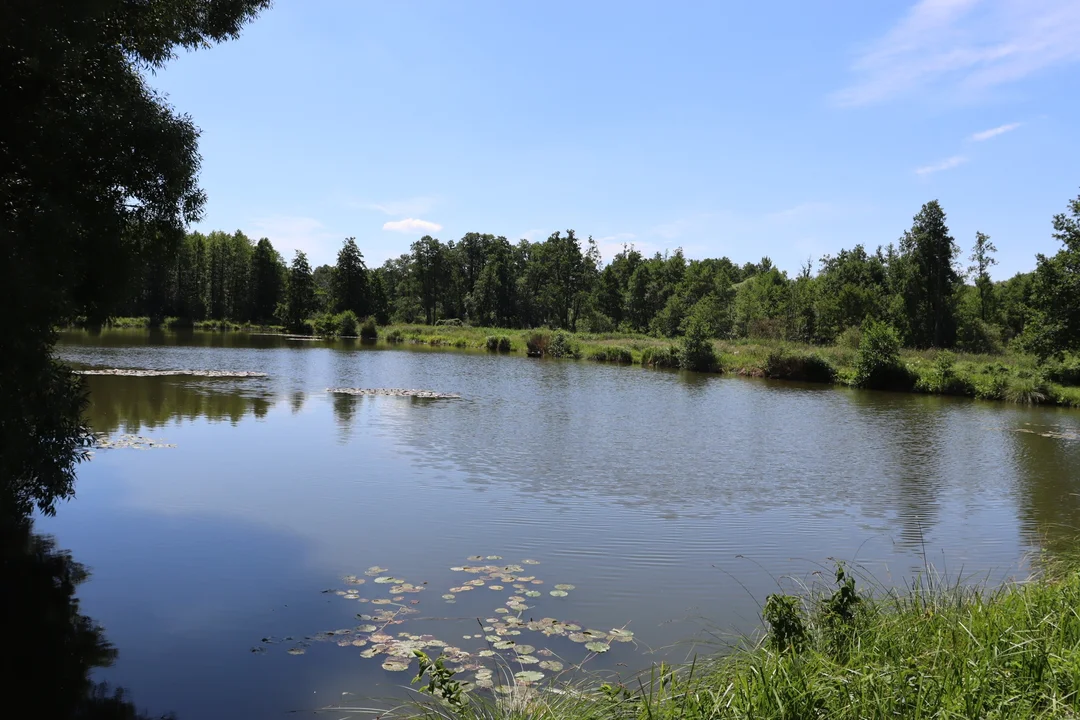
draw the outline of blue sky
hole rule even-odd
[[[648,253],[682,247],[689,257],[728,256],[739,263],[769,256],[784,270],[860,242],[871,248],[897,240],[925,200],[940,199],[966,257],[977,229],[990,234],[999,249],[998,278],[1033,267],[1035,252],[1056,252],[1049,220],[1080,192],[1080,3],[1075,0],[974,0],[767,2],[371,2],[356,0],[278,0],[234,42],[182,56],[150,80],[202,129],[202,183],[210,198],[201,229],[236,230],[270,238],[287,259],[302,248],[314,264],[332,262],[343,238],[354,235],[371,266],[399,254],[424,233],[451,241],[472,230],[535,240],[566,227],[598,240],[606,261],[626,242]]]

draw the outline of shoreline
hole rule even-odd
[[[99,330],[158,333],[216,332],[270,335],[311,342],[354,342],[377,347],[419,346],[488,352],[495,354],[582,360],[610,364],[668,368],[678,340],[626,333],[589,334],[541,329],[530,330],[442,325],[433,326],[391,325],[378,327],[378,339],[343,336],[325,337],[287,333],[279,326],[208,322],[189,327],[150,327],[147,318],[120,318]],[[899,356],[910,380],[903,385],[877,389],[919,394],[953,396],[1018,404],[1080,408],[1080,359],[1038,365],[1032,356],[1010,353],[991,355],[933,350],[902,349]],[[720,364],[719,373],[748,377],[803,382],[835,387],[856,387],[854,366],[857,348],[841,346],[818,346],[765,339],[711,340]],[[72,326],[70,330],[96,331]]]

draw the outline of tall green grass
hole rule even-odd
[[[677,667],[660,665],[619,685],[588,677],[570,685],[519,689],[508,698],[473,695],[464,706],[453,708],[436,701],[412,705],[398,712],[411,717],[508,720],[751,720],[942,718],[1080,718],[1080,576],[1075,571],[995,588],[920,581],[900,592],[861,587],[841,566],[835,582],[808,589],[800,595],[773,595],[764,606],[768,632],[729,652]]]

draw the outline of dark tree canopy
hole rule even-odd
[[[138,259],[180,242],[185,224],[199,217],[205,198],[196,183],[199,161],[197,131],[190,118],[176,112],[149,85],[141,71],[161,67],[178,48],[199,48],[236,36],[242,26],[270,3],[266,0],[73,0],[66,2],[10,0],[0,5],[0,97],[4,97],[4,119],[0,126],[0,302],[20,319],[0,344],[0,475],[6,480],[3,501],[26,509],[32,503],[48,513],[56,500],[72,494],[73,467],[87,441],[80,417],[81,389],[68,372],[50,360],[53,327],[77,314],[100,318],[108,314],[127,286],[127,278]]]

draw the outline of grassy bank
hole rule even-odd
[[[1075,572],[992,589],[919,583],[906,592],[867,593],[840,569],[835,582],[797,596],[770,596],[763,610],[768,632],[733,651],[681,667],[657,666],[647,673],[622,682],[578,679],[576,683],[517,688],[510,694],[483,697],[468,693],[456,704],[439,700],[441,682],[435,686],[435,700],[399,710],[401,716],[468,720],[492,718],[544,720],[705,719],[759,720],[941,718],[1080,718],[1080,577]]]
[[[1023,404],[1043,404],[1080,408],[1080,357],[1039,365],[1033,356],[1014,354],[986,355],[905,349],[899,352],[900,367],[888,389],[920,393],[952,395]],[[636,334],[618,333],[599,334],[573,333],[543,329],[528,330],[447,325],[391,325],[377,328],[377,343],[389,345],[417,345],[491,351],[497,353],[542,356],[610,363],[644,365],[652,367],[678,367],[679,341]],[[745,376],[852,386],[861,384],[857,371],[858,347],[853,343],[825,347],[794,344],[770,340],[712,340],[719,371]],[[185,327],[208,330],[235,330],[282,332],[281,326],[256,326],[214,321],[208,321]],[[129,328],[149,327],[148,318],[117,318],[110,323],[110,327]],[[178,322],[165,320],[166,329],[184,329]],[[327,323],[312,321],[313,328]]]

